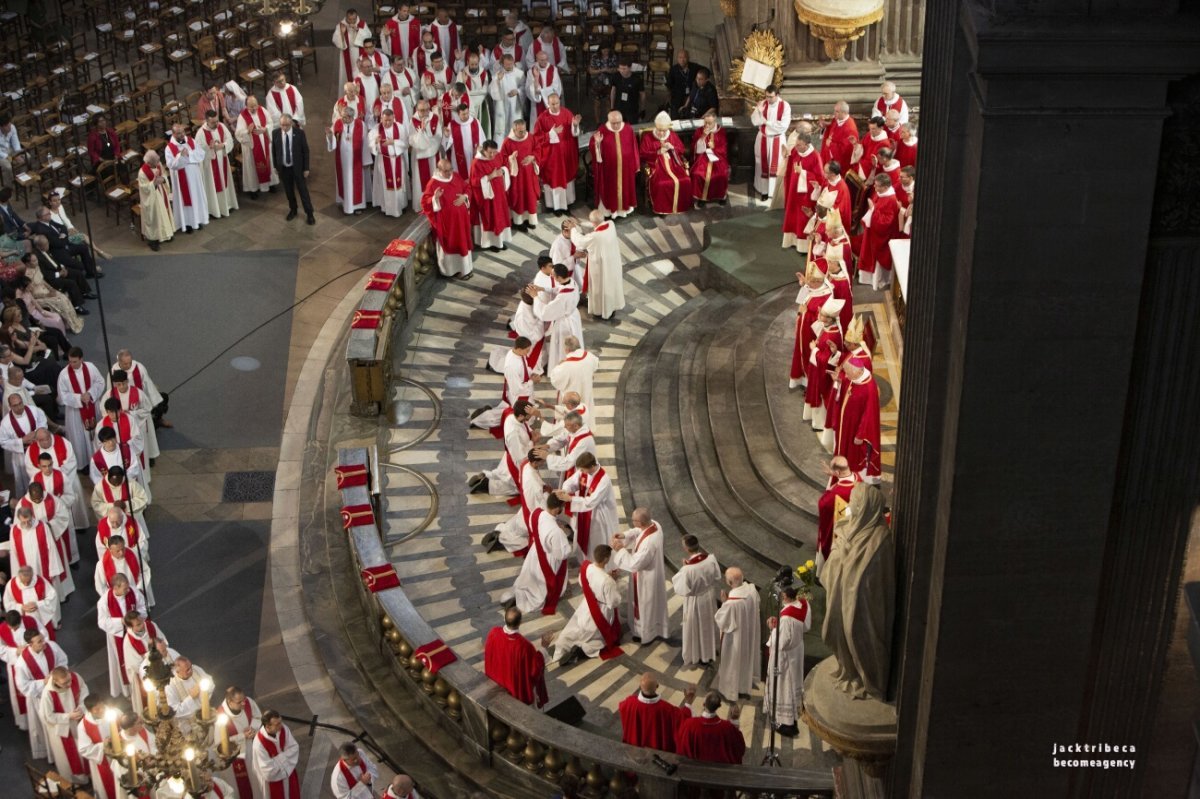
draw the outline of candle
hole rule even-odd
[[[212,680],[206,676],[199,681],[201,709],[200,714],[201,720],[206,721],[210,720],[211,716],[210,697],[213,687]]]
[[[147,706],[148,716],[150,720],[156,720],[158,716],[158,699],[156,687],[152,680],[148,679],[143,679],[143,685],[147,698]]]
[[[227,727],[228,723],[228,717],[223,713],[219,713],[216,719],[216,725],[218,729],[219,741],[219,751],[222,756],[228,756],[230,747]]]
[[[194,765],[195,752],[193,748],[189,747],[184,750],[183,757],[187,763],[188,775],[188,789],[194,791],[196,787],[196,779]]]
[[[126,753],[129,758],[129,763],[131,782],[136,785],[139,782],[137,768],[137,750],[134,744],[129,744],[126,748]]]
[[[120,714],[117,708],[111,707],[105,711],[105,718],[110,724],[110,751],[116,753],[120,753],[120,731],[118,721]]]

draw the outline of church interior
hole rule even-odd
[[[2,489],[0,767],[5,795],[91,799],[359,799],[1058,796],[1200,796],[1200,369],[1200,206],[1191,190],[1200,128],[1200,4],[1179,0],[1132,5],[1114,0],[526,0],[516,3],[278,0],[9,0],[0,14],[0,328]]]

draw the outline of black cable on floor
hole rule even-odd
[[[378,260],[374,260],[366,264],[354,267],[335,276],[322,284],[306,295],[258,325],[237,339],[177,385],[170,389],[167,394],[175,393],[189,382],[211,366],[223,356],[239,344],[252,335],[294,309],[329,285],[346,276],[370,267],[376,264]]]

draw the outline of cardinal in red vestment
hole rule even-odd
[[[666,703],[658,694],[658,683],[654,673],[646,672],[641,678],[639,690],[621,701],[618,710],[622,726],[622,741],[627,744],[670,752],[676,752],[676,731],[684,720],[692,716],[689,707],[695,696],[695,686],[689,687],[685,693],[683,705],[677,706]]]
[[[725,201],[729,182],[729,166],[726,133],[720,125],[716,111],[711,109],[703,116],[704,126],[696,130],[692,142],[692,166],[691,170],[693,197],[696,202]]]
[[[469,187],[462,177],[454,173],[450,160],[443,156],[438,160],[436,173],[425,186],[421,201],[422,211],[429,220],[436,239],[436,247],[439,269],[444,276],[468,280],[471,274],[472,232]]]
[[[787,159],[784,176],[784,210],[782,247],[793,248],[803,253],[808,251],[808,234],[811,228],[809,224],[815,211],[817,199],[824,187],[824,171],[821,156],[812,145],[810,135],[803,133],[792,133],[793,139]]]
[[[717,715],[723,701],[719,691],[709,691],[704,700],[704,710],[700,716],[694,716],[683,721],[676,732],[677,753],[681,756],[710,763],[731,764],[741,764],[746,750],[745,738],[738,726],[734,724],[736,705],[731,707],[730,720],[720,719]]]
[[[889,242],[900,235],[899,218],[900,205],[895,191],[888,176],[880,173],[875,179],[874,186],[876,195],[863,219],[863,230],[858,258],[859,282],[869,284],[877,290],[891,283],[892,257]]]
[[[665,112],[659,112],[654,121],[655,129],[641,133],[640,154],[642,162],[647,168],[647,187],[653,212],[660,215],[690,211],[692,204],[692,195],[682,141],[671,129],[671,117]]]
[[[842,368],[847,379],[840,385],[839,414],[837,426],[835,455],[845,456],[851,470],[859,475],[865,482],[879,482],[881,474],[881,460],[880,456],[881,438],[879,391],[872,372],[848,360]]]
[[[829,120],[825,125],[822,138],[821,156],[824,163],[837,162],[843,175],[849,167],[854,147],[857,143],[859,135],[856,123],[850,116],[848,103],[840,101],[835,104],[833,120]],[[848,215],[844,218],[849,219]]]
[[[540,708],[548,701],[544,675],[545,655],[519,632],[523,614],[517,607],[511,607],[505,612],[505,626],[492,628],[486,638],[484,650],[485,675],[498,684],[519,701]]]
[[[501,157],[507,161],[510,178],[508,199],[513,224],[527,229],[538,224],[537,212],[541,187],[535,137],[528,133],[525,119],[513,119],[511,132],[504,138],[500,151]]]
[[[636,135],[631,125],[624,122],[619,111],[609,111],[607,122],[594,133],[591,142],[597,208],[605,217],[619,217],[631,214],[636,205],[636,176],[639,164],[639,153]]]

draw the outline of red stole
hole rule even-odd
[[[183,205],[190,208],[192,204],[190,185],[185,164],[184,168],[177,170],[179,175],[179,183],[181,198]],[[173,157],[178,156],[181,148],[173,138],[167,140],[167,147]],[[185,142],[189,149],[194,149],[194,140],[185,138]]]
[[[132,438],[132,429],[128,414],[124,412],[120,412],[117,418],[115,426],[113,420],[106,413],[100,422],[100,428],[113,428],[118,435],[118,442],[123,445],[128,443]]]
[[[71,682],[69,688],[72,698],[72,703],[69,709],[63,707],[61,692],[46,686],[50,691],[54,712],[60,714],[70,712],[79,706],[80,689],[78,674],[71,672]],[[79,754],[74,736],[69,733],[65,736],[60,737],[72,774],[83,775],[88,773]]]
[[[429,29],[434,35],[435,40],[442,51],[447,62],[451,61],[459,49],[458,25],[452,19],[447,25],[442,25],[435,20],[429,25]],[[447,31],[448,35],[448,47],[442,49],[442,31]]]
[[[134,587],[140,586],[140,571],[136,560],[132,555],[130,549],[127,548],[124,553],[124,560],[127,567],[131,585]],[[117,572],[117,568],[110,552],[106,550],[101,559],[102,568],[106,578],[106,582],[111,586],[112,578]]]
[[[93,453],[92,460],[96,467],[102,476],[106,476],[108,471],[107,461],[104,456],[106,451],[101,446]],[[127,470],[131,460],[131,451],[126,443],[119,443],[116,452],[120,455],[122,468]],[[111,492],[106,488],[106,497],[111,502]]]
[[[27,646],[22,651],[21,656],[30,672],[31,676],[36,680],[43,681],[47,679],[50,673],[56,666],[53,650],[49,645],[43,651],[46,663],[44,672],[42,665],[37,659],[31,648]]]
[[[525,500],[523,484],[523,476],[525,468],[529,463],[528,459],[522,461],[518,468],[516,478],[516,482],[518,489],[518,496],[521,506],[522,520],[528,533],[532,535],[533,531],[531,524],[531,514],[533,509],[529,507]],[[514,553],[514,556],[523,556],[528,550],[528,545],[525,549]]]
[[[807,617],[809,608],[807,600],[802,599],[799,605],[788,605],[783,608],[780,613],[780,617],[786,617],[794,619],[801,623],[805,621]]]
[[[618,615],[614,610],[612,622],[606,618],[592,589],[588,577],[590,561],[584,560],[581,568],[580,581],[583,595],[587,604],[592,620],[600,632],[605,645],[600,654],[601,660],[607,660],[621,654],[619,643],[621,635],[621,627]]]
[[[780,136],[768,136],[767,127],[764,123],[760,128],[761,137],[760,156],[760,177],[765,179],[774,177],[778,166],[779,146]],[[781,99],[777,101],[776,122],[782,121],[785,104]],[[768,112],[767,104],[764,100],[762,113],[765,119]]]
[[[451,155],[458,169],[458,173],[466,180],[469,176],[469,170],[468,155],[474,152],[480,143],[480,137],[478,133],[478,122],[473,118],[464,124],[455,119],[450,122],[452,145]],[[464,135],[464,128],[470,128],[472,132],[469,146]]]
[[[116,784],[109,760],[106,756],[102,756],[99,762],[95,764],[97,771],[100,775],[107,796],[113,799],[117,796],[116,789]],[[84,732],[93,744],[103,744],[104,738],[98,724],[91,720],[90,716],[85,714],[81,722]]]
[[[121,607],[122,598],[118,598],[110,588],[106,594],[107,609],[111,617],[123,619],[126,613],[133,611],[137,607],[135,589],[131,587],[124,596],[125,608]],[[113,636],[122,684],[128,684],[129,680],[125,669],[124,644],[124,627],[122,632]]]
[[[140,170],[141,174],[148,180],[152,182],[158,177],[163,176],[162,167],[161,163],[158,167],[152,167],[147,164],[143,164]],[[158,186],[158,190],[162,195],[164,203],[170,208],[169,195],[168,187],[166,181],[163,184]],[[75,382],[72,376],[72,386],[75,387]],[[92,412],[92,418],[94,418],[94,409]],[[77,389],[75,393],[79,393]]]
[[[239,799],[254,799],[252,786],[250,781],[245,757],[238,757],[233,760],[232,767],[238,792]],[[228,719],[226,728],[228,737],[232,740],[239,736],[238,730],[232,719],[234,715],[224,702],[221,707]],[[248,728],[253,724],[253,709],[248,697],[243,706],[243,711],[245,715]]]
[[[279,739],[278,744],[267,735],[265,729],[259,729],[258,740],[271,758],[277,757],[286,746],[287,733],[285,728],[281,727],[279,733]],[[293,768],[287,779],[287,792],[288,799],[300,799],[300,786],[297,774]],[[270,799],[284,799],[285,792],[283,780],[268,782]]]
[[[586,557],[589,553],[590,535],[590,529],[593,511],[582,511],[577,514],[577,521],[576,534],[581,550]],[[584,473],[580,476],[578,497],[588,497],[606,474],[601,466],[594,474],[590,475]]]
[[[540,72],[540,68],[535,64],[531,69],[533,74],[537,75],[540,87],[543,89],[553,85],[556,74],[556,67],[554,63],[549,64],[546,69],[544,75]],[[547,107],[541,98],[542,94],[539,91],[536,106],[536,110],[539,115],[547,111]]]
[[[389,40],[389,49],[392,56],[399,54],[406,58],[412,53],[420,48],[420,37],[421,33],[419,21],[411,15],[407,20],[401,21],[394,18],[388,21],[386,29]],[[401,25],[405,26],[407,34],[401,34]]]
[[[129,635],[125,636],[138,655],[144,657],[148,650],[148,641],[159,638],[157,629],[152,621],[146,619],[145,626],[145,641],[135,636]]]
[[[137,547],[140,540],[140,529],[131,515],[126,513],[124,529],[117,533],[123,536],[128,547]],[[107,517],[102,517],[97,525],[97,534],[103,546],[107,548],[109,538],[114,534],[109,525]]]
[[[539,532],[541,514],[545,512],[541,507],[531,513],[530,522],[530,542],[537,558],[546,588],[546,598],[542,611],[542,615],[555,615],[557,608],[557,604],[562,593],[566,574],[567,566],[565,558],[556,572],[551,569]]]
[[[510,50],[506,50],[502,45],[496,45],[493,49],[492,54],[494,63],[498,65],[502,64],[502,59],[505,54],[512,55],[515,65],[522,63],[523,48],[517,43],[516,42]]]
[[[297,108],[297,104],[294,86],[288,85],[283,93],[276,89],[272,89],[271,94],[273,96],[276,106],[280,109],[281,113],[286,113],[293,116]],[[283,102],[283,97],[285,93],[290,107],[285,110]]]
[[[23,630],[19,639],[14,630],[5,622],[0,622],[0,642],[7,647],[14,649],[26,646],[23,637],[25,631],[38,629],[38,622],[32,616],[22,615]],[[15,691],[17,702],[17,715],[24,715],[28,712],[27,699],[20,691]],[[15,664],[9,666],[9,677],[11,684],[15,685],[16,675]]]
[[[560,63],[562,54],[560,41],[556,35],[552,44],[551,59],[551,68]],[[546,50],[547,48],[540,36],[534,39],[532,46],[532,51],[535,62],[538,54]]]
[[[65,488],[65,481],[62,471],[58,469],[53,469],[50,476],[50,486],[46,485],[46,478],[40,471],[33,477],[32,482],[42,486],[47,493],[60,498],[64,494]]]
[[[83,387],[80,387],[77,371],[72,367],[68,366],[68,375],[72,390],[77,395],[90,394],[91,383],[90,370],[85,362],[78,371],[82,373]],[[96,419],[96,409],[94,401],[86,403],[81,403],[80,414],[85,427],[91,429]]]
[[[353,127],[351,133],[353,169],[353,192],[352,203],[357,204],[363,203],[363,160],[362,153],[364,126],[361,117],[354,120]],[[344,122],[339,119],[335,124],[333,128],[335,138],[338,142],[338,146],[335,150],[335,165],[338,195],[344,200],[347,196],[344,187],[344,181],[341,152],[341,142],[344,131]],[[363,102],[360,97],[360,107]]]
[[[215,193],[221,193],[229,181],[229,163],[227,151],[215,155],[211,162],[211,169],[213,176]],[[204,133],[208,150],[213,151],[214,131],[205,126],[201,128]],[[131,376],[135,386],[142,390],[142,383],[140,373],[135,366]],[[217,141],[224,143],[225,139],[225,130],[219,123],[215,132]]]
[[[408,117],[408,112],[399,96],[394,95],[385,107],[383,99],[377,99],[373,105],[374,119],[382,119],[382,112],[385,110],[392,110],[395,120],[394,124],[398,126],[404,124]]]
[[[55,467],[61,467],[65,462],[67,454],[67,448],[65,439],[61,436],[57,435],[53,435],[53,453],[55,457]],[[36,440],[30,443],[28,450],[30,462],[36,466],[43,451]]]
[[[50,569],[49,556],[49,543],[50,535],[43,522],[38,521],[33,529],[37,532],[38,538],[37,546],[41,569]],[[25,551],[24,534],[19,525],[14,525],[11,536],[11,544],[16,555],[18,566],[32,566],[28,559],[28,555]],[[61,577],[65,572],[41,575],[53,580]],[[35,574],[40,573],[40,569],[34,569]]]
[[[708,552],[702,552],[685,560],[683,565],[694,565],[703,562],[708,556]]]
[[[352,31],[347,25],[347,32],[345,36],[347,48],[341,51],[346,79],[352,79],[357,69],[351,54],[351,49],[357,49],[355,42],[359,30],[366,26],[365,20],[359,19],[358,23]],[[338,27],[346,21],[344,19],[338,23]]]
[[[22,438],[35,429],[36,419],[27,405],[24,411],[24,417],[26,424],[29,428],[29,431],[24,430],[18,421],[18,417],[11,411],[9,413],[9,419],[14,432],[18,438]]]
[[[266,133],[251,134],[252,150],[255,171],[259,184],[269,184],[271,171],[271,164],[268,155],[269,140]],[[257,117],[248,109],[243,109],[240,116],[245,122],[248,128],[256,126],[265,130],[269,127],[265,110],[260,107],[257,109]]]
[[[121,493],[120,497],[115,497],[112,492],[112,486],[106,479],[101,481],[102,491],[108,504],[111,504],[119,500],[126,503],[125,511],[132,512],[131,503],[131,497],[128,480],[123,481],[121,485]]]
[[[634,571],[631,578],[634,610],[634,619],[638,620],[640,616],[638,585],[638,572]],[[650,535],[658,532],[657,524],[652,524],[645,529],[639,537],[634,549],[635,554],[639,550],[642,544]]]
[[[394,156],[381,146],[380,151],[385,178],[385,186],[387,190],[392,191],[403,189],[403,168],[400,156]],[[393,141],[397,139],[400,131],[400,126],[393,121],[388,138]],[[379,126],[380,139],[383,140],[384,126],[381,122]],[[399,103],[398,100],[393,99],[393,103]]]
[[[26,496],[19,501],[19,506],[29,508],[34,514],[34,518],[47,523],[55,516],[56,506],[51,495],[44,495],[42,503],[35,503]],[[37,515],[39,510],[42,512],[41,516]]]
[[[357,778],[342,757],[338,759],[338,767],[346,783],[348,788],[353,789],[368,772],[364,761],[360,758],[358,766],[359,770]]]
[[[567,448],[567,454],[570,455],[579,443],[588,438],[593,437],[591,431],[576,434],[569,440]],[[573,477],[578,468],[573,465],[564,472],[563,483]]]

